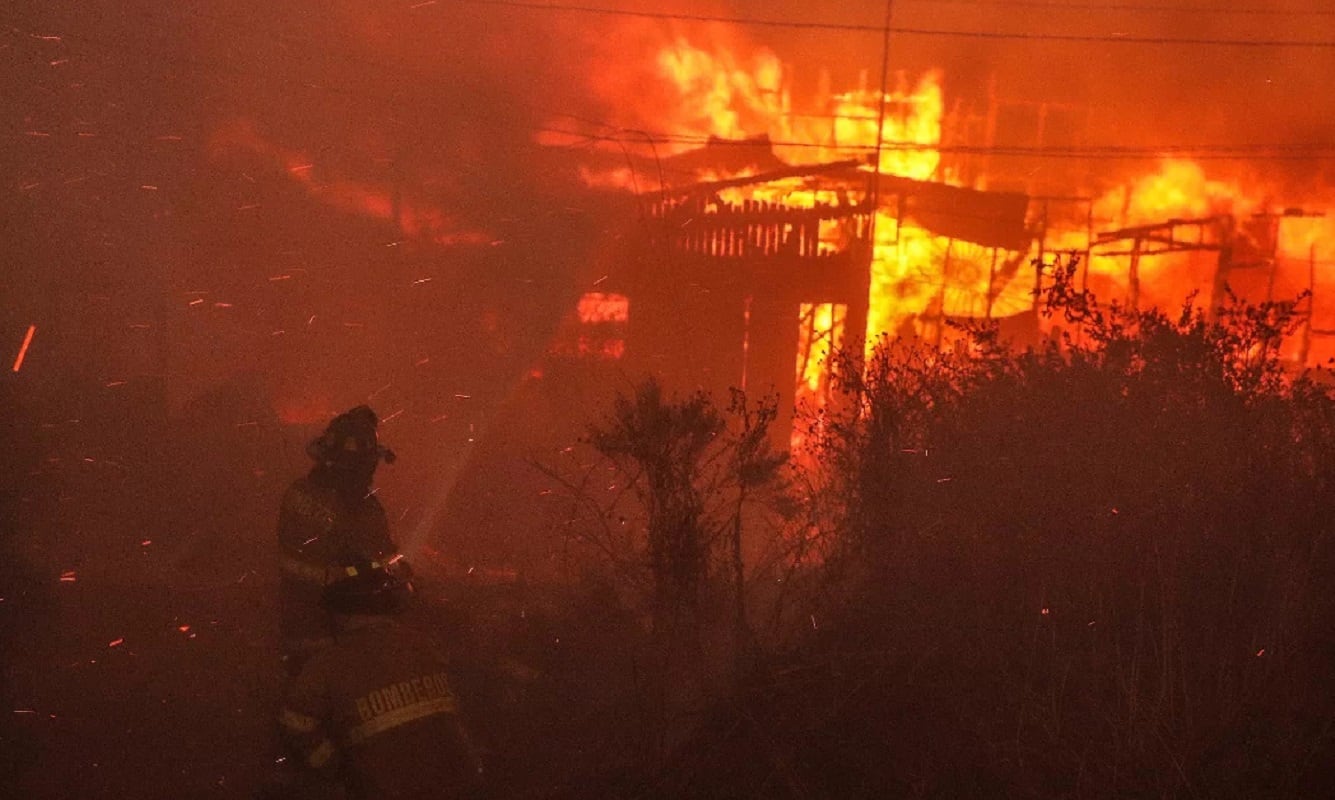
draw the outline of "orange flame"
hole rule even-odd
[[[960,178],[940,156],[944,102],[942,73],[933,70],[912,81],[903,75],[884,91],[864,87],[825,92],[808,103],[794,102],[790,69],[769,49],[745,46],[731,31],[711,30],[711,45],[702,48],[682,35],[647,47],[642,63],[600,70],[595,87],[614,107],[630,110],[624,124],[659,134],[660,156],[701,146],[714,137],[735,140],[768,137],[774,156],[789,164],[824,163],[858,157],[888,175],[960,185]],[[1087,249],[1090,235],[1082,219],[1077,230],[1063,230],[1055,221],[1027,252],[1008,252],[948,239],[899,219],[893,200],[885,198],[876,213],[866,338],[870,347],[881,332],[898,337],[932,337],[943,346],[950,344],[942,322],[949,317],[1008,316],[1032,310],[1035,272],[1015,266],[1054,252]],[[1158,169],[1094,198],[1090,215],[1095,231],[1228,214],[1243,228],[1257,213],[1273,213],[1272,191],[1209,177],[1200,164],[1185,159],[1164,159]],[[1324,219],[1282,219],[1275,242],[1275,300],[1322,282],[1318,271],[1309,279],[1312,264],[1328,261],[1335,228]],[[1151,256],[1140,261],[1141,303],[1175,306],[1193,290],[1208,297],[1218,260],[1217,251]],[[720,203],[734,205],[750,200],[804,207],[849,201],[838,191],[811,188],[800,177],[720,190]],[[1127,256],[1099,255],[1097,249],[1085,265],[1103,300],[1125,298],[1129,282]],[[651,192],[661,188],[656,176],[635,175],[633,166],[581,171],[586,184]],[[840,251],[849,244],[837,221],[824,221],[820,233],[822,252]],[[834,323],[830,313],[806,310],[812,317],[801,336],[828,340]],[[800,393],[813,393],[822,381],[811,364],[799,364],[795,378]],[[1323,316],[1335,320],[1335,303],[1314,303],[1313,328]],[[745,176],[702,171],[693,177],[700,182]],[[629,135],[617,147],[637,146]],[[990,176],[982,175],[974,185],[984,187]],[[1072,195],[1089,189],[1071,186]],[[998,274],[998,263],[1012,266]]]
[[[1228,218],[1236,227],[1231,240],[1236,248],[1255,248],[1229,286],[1250,301],[1295,299],[1301,291],[1314,290],[1312,328],[1329,328],[1335,307],[1324,308],[1319,300],[1326,292],[1319,291],[1320,275],[1314,266],[1327,261],[1335,243],[1335,225],[1322,212],[1321,198],[1311,210],[1285,209],[1272,200],[1282,193],[1257,181],[1220,180],[1208,177],[1202,165],[1188,159],[1164,158],[1155,171],[1144,174],[1094,199],[1091,211],[1096,230],[1109,230],[1195,219]],[[1220,260],[1217,250],[1171,253],[1140,258],[1137,265],[1142,292],[1141,306],[1175,306],[1192,292],[1207,298]],[[1087,262],[1091,285],[1104,300],[1126,298],[1130,268],[1130,256],[1106,254],[1107,248],[1096,248]],[[1084,249],[1085,232],[1058,232],[1048,250]],[[1274,237],[1262,236],[1267,241],[1252,241],[1248,238],[1267,225],[1274,225]],[[1125,251],[1127,242],[1111,249]],[[1246,284],[1253,284],[1253,292],[1245,291]]]

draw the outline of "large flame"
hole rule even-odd
[[[766,136],[776,157],[794,165],[860,159],[870,174],[878,164],[881,173],[921,180],[943,179],[940,146],[943,108],[942,74],[934,70],[912,80],[900,73],[884,93],[862,86],[845,91],[827,91],[801,111],[795,109],[786,68],[774,53],[761,47],[744,56],[724,42],[706,50],[679,36],[661,46],[652,59],[650,71],[666,90],[667,101],[644,111],[645,127],[661,134],[666,154],[699,146],[712,139],[738,140]],[[951,247],[945,239],[895,219],[892,205],[876,212],[868,324],[869,331],[918,335],[917,317],[933,305],[961,305],[960,292],[949,292],[943,302],[939,268],[934,266]],[[801,332],[803,361],[797,367],[798,402],[819,403],[828,386],[824,363],[831,344],[844,335],[833,326],[843,324],[843,311],[828,306],[804,307]],[[796,178],[725,189],[718,194],[721,201],[734,204],[756,201],[806,208],[850,203],[850,198],[833,190],[815,190]],[[654,191],[660,187],[650,176],[636,176],[632,169],[617,167],[598,173],[586,170],[582,176],[589,185],[620,186],[636,191]],[[848,245],[848,234],[836,219],[821,222],[821,251],[839,251]],[[702,172],[693,177],[701,182],[745,175]],[[970,288],[985,293],[987,280],[973,281]],[[966,247],[956,247],[955,258],[971,257]],[[635,104],[638,98],[623,94],[617,101]],[[983,305],[969,297],[970,309]]]
[[[683,38],[679,38],[657,54],[658,73],[675,87],[681,99],[673,132],[689,136],[703,134],[738,139],[760,132],[776,134],[775,126],[784,118],[788,102],[782,90],[783,69],[778,59],[771,51],[761,50],[747,65],[730,52],[712,53],[693,46]]]
[[[1112,190],[1072,184],[1070,195],[1091,194],[1088,211],[1065,220],[1030,211],[1035,240],[1029,252],[1008,252],[938,236],[899,217],[892,198],[882,197],[875,218],[866,342],[870,348],[881,333],[949,345],[948,317],[1004,317],[1033,309],[1036,270],[1015,267],[1061,251],[1088,251],[1093,233],[1180,220],[1228,219],[1229,236],[1248,246],[1251,232],[1279,219],[1261,260],[1269,270],[1265,299],[1285,299],[1309,288],[1316,290],[1311,329],[1333,328],[1321,303],[1319,263],[1329,263],[1335,232],[1329,220],[1284,213],[1267,187],[1210,177],[1199,162],[1167,157],[1154,169],[1121,181]],[[700,147],[713,138],[739,141],[767,137],[775,156],[789,164],[820,164],[855,158],[884,174],[961,186],[962,182],[941,151],[944,104],[941,71],[930,71],[913,80],[900,73],[884,91],[863,85],[842,91],[826,89],[806,102],[794,100],[790,70],[772,51],[740,43],[735,36],[713,32],[707,48],[679,35],[661,44],[627,72],[642,82],[605,77],[599,86],[617,108],[632,109],[626,125],[645,139],[657,137],[658,156]],[[1137,289],[1125,244],[1096,248],[1086,263],[1088,278],[1104,300],[1125,300],[1133,292],[1141,305],[1177,306],[1190,292],[1209,298],[1220,257],[1218,249],[1137,257]],[[795,380],[798,402],[819,402],[825,386],[824,355],[832,342],[853,332],[834,331],[844,316],[832,306],[804,306],[799,324],[802,345]],[[728,188],[718,193],[723,204],[757,201],[803,207],[849,203],[843,192],[811,189],[801,178],[791,178]],[[650,192],[661,188],[657,179],[628,167],[583,174],[587,183]],[[847,234],[835,220],[821,227],[821,250],[838,251],[848,246]],[[755,168],[731,174],[701,171],[694,179],[703,182],[755,174]],[[995,176],[979,175],[969,188],[984,188]],[[1309,362],[1325,353],[1320,343],[1312,343]],[[618,146],[635,146],[635,138],[627,136]]]
[[[790,163],[819,163],[858,158],[874,163],[877,150],[882,173],[923,180],[939,177],[943,96],[940,73],[933,70],[912,83],[903,74],[896,76],[896,85],[884,93],[864,87],[817,98],[813,113],[795,113],[782,62],[770,51],[762,49],[753,57],[742,58],[729,51],[708,52],[679,37],[657,55],[658,75],[674,88],[679,99],[660,122],[685,148],[715,137],[734,140],[766,134],[776,156]],[[911,318],[925,310],[938,292],[931,274],[933,253],[945,248],[945,241],[921,229],[899,224],[886,209],[877,213],[868,324],[871,331],[906,332]],[[753,200],[810,208],[819,203],[835,205],[849,201],[834,191],[808,189],[799,178],[728,189],[719,194],[724,202],[737,203]],[[822,249],[839,249],[847,243],[837,221],[822,222]],[[801,369],[799,386],[822,386],[815,360]],[[699,181],[726,178],[736,175],[699,174]],[[816,330],[813,335],[829,341],[830,330]]]
[[[1313,300],[1303,308],[1311,311],[1310,328],[1328,329],[1335,309],[1322,302],[1320,264],[1328,263],[1335,244],[1335,220],[1324,214],[1322,198],[1312,198],[1309,206],[1298,208],[1275,202],[1280,193],[1258,178],[1247,181],[1210,178],[1202,164],[1183,158],[1163,158],[1156,169],[1134,177],[1093,199],[1090,216],[1095,230],[1112,231],[1176,223],[1176,236],[1187,239],[1194,237],[1208,245],[1231,243],[1230,258],[1235,269],[1227,275],[1231,289],[1249,301],[1296,299],[1302,292],[1313,291]],[[1220,251],[1212,247],[1160,254],[1152,242],[1133,264],[1134,237],[1093,248],[1088,260],[1089,283],[1103,299],[1133,302],[1140,306],[1175,306],[1191,293],[1206,301],[1221,263]],[[1083,250],[1088,231],[1054,231],[1048,250]],[[1309,364],[1327,348],[1317,347],[1306,357]],[[1131,288],[1133,268],[1139,284],[1138,291]]]
[[[754,76],[729,70],[726,80],[713,82],[689,70],[709,68],[712,58],[672,58],[673,75],[684,92],[694,87],[709,87],[704,107],[709,109],[707,134],[734,138],[755,133],[734,127],[741,116],[763,119],[777,156],[793,163],[817,163],[859,156],[874,162],[877,152],[882,173],[923,180],[932,179],[939,170],[942,105],[940,74],[932,71],[911,86],[901,76],[898,87],[883,94],[865,89],[831,95],[821,103],[828,113],[794,117],[787,93],[782,90],[782,73],[776,59],[759,59]],[[910,319],[930,305],[938,290],[931,276],[934,248],[946,241],[911,225],[901,225],[883,205],[876,213],[867,327],[872,331],[912,332]],[[843,311],[827,304],[803,308],[795,402],[814,408],[823,404],[828,390],[827,354],[843,340]],[[798,178],[724,190],[720,199],[737,204],[753,200],[805,208],[846,204],[849,200],[833,190],[807,189]],[[838,251],[847,245],[847,237],[838,219],[821,222],[821,250]],[[743,101],[746,114],[729,113],[718,101],[727,96]],[[673,52],[682,53],[680,42]]]

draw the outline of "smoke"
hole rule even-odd
[[[797,109],[827,90],[844,91],[880,82],[884,5],[847,1],[814,5],[796,0],[677,0],[668,4],[626,0],[597,5],[625,13],[601,14],[575,8],[479,2],[336,3],[330,12],[304,1],[277,11],[249,1],[225,23],[234,38],[219,38],[219,20],[206,18],[196,24],[202,48],[254,54],[253,64],[273,66],[271,78],[237,82],[242,106],[266,105],[276,137],[292,148],[331,147],[347,158],[386,162],[429,183],[449,180],[466,190],[521,191],[571,179],[541,155],[536,141],[595,146],[605,136],[636,148],[634,131],[670,132],[691,113],[664,74],[660,53],[683,46],[718,55],[719,92],[746,106],[738,76],[779,75]],[[900,0],[894,3],[888,67],[915,76],[941,68],[948,102],[982,117],[992,99],[1014,116],[1047,114],[1046,144],[1152,148],[1192,145],[1322,144],[1335,140],[1335,120],[1321,111],[1335,103],[1335,47],[1232,47],[1227,41],[1316,41],[1335,27],[1335,14],[1319,0],[1061,2],[1057,0]],[[1271,158],[1258,166],[1220,157],[1211,166],[1211,173],[1243,178],[1250,169],[1298,187],[1325,180],[1320,162]],[[1036,124],[1010,125],[1003,119],[994,144],[1024,147],[1039,143]],[[1102,156],[1091,169],[1114,180],[1138,171],[1125,160]],[[328,97],[293,101],[293,84],[329,87]],[[1016,35],[1007,39],[949,36],[933,30]],[[739,132],[758,123],[741,117]],[[1072,164],[1045,167],[1054,174]]]
[[[1219,0],[1188,3],[1151,0],[1096,2],[953,0],[904,0],[894,3],[893,27],[919,30],[1006,33],[1032,38],[992,39],[901,33],[890,35],[890,66],[919,72],[937,66],[945,71],[948,95],[983,105],[991,81],[1002,103],[1068,104],[1089,112],[1082,138],[1094,145],[1152,146],[1194,144],[1330,143],[1335,137],[1335,122],[1323,110],[1335,102],[1335,47],[1244,47],[1213,44],[1118,42],[1116,38],[1207,41],[1330,40],[1335,24],[1330,5],[1319,1]],[[877,36],[835,45],[843,35],[800,30],[780,34],[772,43],[786,60],[824,62],[844,80],[877,63],[881,45]],[[736,1],[738,13],[803,18],[801,4],[789,0],[768,4]],[[862,7],[860,24],[880,25],[882,10],[845,1],[829,14],[849,18]],[[1312,163],[1280,162],[1279,168],[1300,183],[1313,171]],[[1111,41],[1070,42],[1050,38],[1064,36],[1105,38]],[[1213,171],[1237,171],[1238,163],[1219,163]]]

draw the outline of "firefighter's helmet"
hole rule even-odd
[[[379,418],[369,406],[361,405],[337,416],[329,423],[324,432],[307,446],[307,453],[313,460],[328,465],[366,463],[373,464],[380,459],[391,464],[397,459],[393,451],[379,444],[377,432]]]

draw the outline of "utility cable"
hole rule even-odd
[[[908,4],[953,5],[962,5],[1003,9],[1018,8],[1031,8],[1057,12],[1125,12],[1140,13],[1255,16],[1275,17],[1290,16],[1294,17],[1335,16],[1335,9],[1281,9],[1252,7],[1230,8],[1215,8],[1197,5],[1166,5],[1114,3],[1058,2],[1051,0],[905,0]]]
[[[894,141],[877,144],[833,144],[780,140],[760,140],[772,147],[797,148],[849,153],[856,152],[870,153],[880,149],[895,151],[915,151],[1055,159],[1136,160],[1175,155],[1199,159],[1238,161],[1261,160],[1335,160],[1335,144],[1292,143],[1245,145],[1170,145],[1137,147],[1105,146],[1058,147],[949,145]],[[599,132],[578,131],[529,121],[519,114],[508,114],[492,109],[488,113],[499,121],[514,124],[536,133],[551,133],[585,140],[632,144],[642,142],[650,145],[671,144],[694,146],[757,147],[757,140],[730,140],[704,134],[685,134],[626,128],[605,121],[524,105],[527,111],[568,119],[595,127]],[[224,82],[218,72],[254,78],[272,78],[315,91],[392,106],[394,102],[379,94],[325,83],[317,84],[248,69],[221,61],[173,55],[160,57],[172,66],[174,75],[183,71]],[[84,34],[62,33],[64,38],[116,53],[126,53],[123,43]],[[10,138],[28,138],[35,132],[17,130]],[[420,101],[422,105],[435,105],[429,97]],[[391,66],[377,65],[386,70],[395,70]]]
[[[1267,40],[1189,37],[1106,35],[973,31],[896,26],[889,29],[891,33],[916,36],[970,38],[1000,40],[1161,45],[1297,48],[1335,48],[1335,40]],[[885,29],[882,25],[796,21],[749,17],[624,10],[590,6],[528,2],[524,0],[454,0],[456,2],[488,6],[666,20],[721,23],[749,26],[839,31],[883,34]]]

